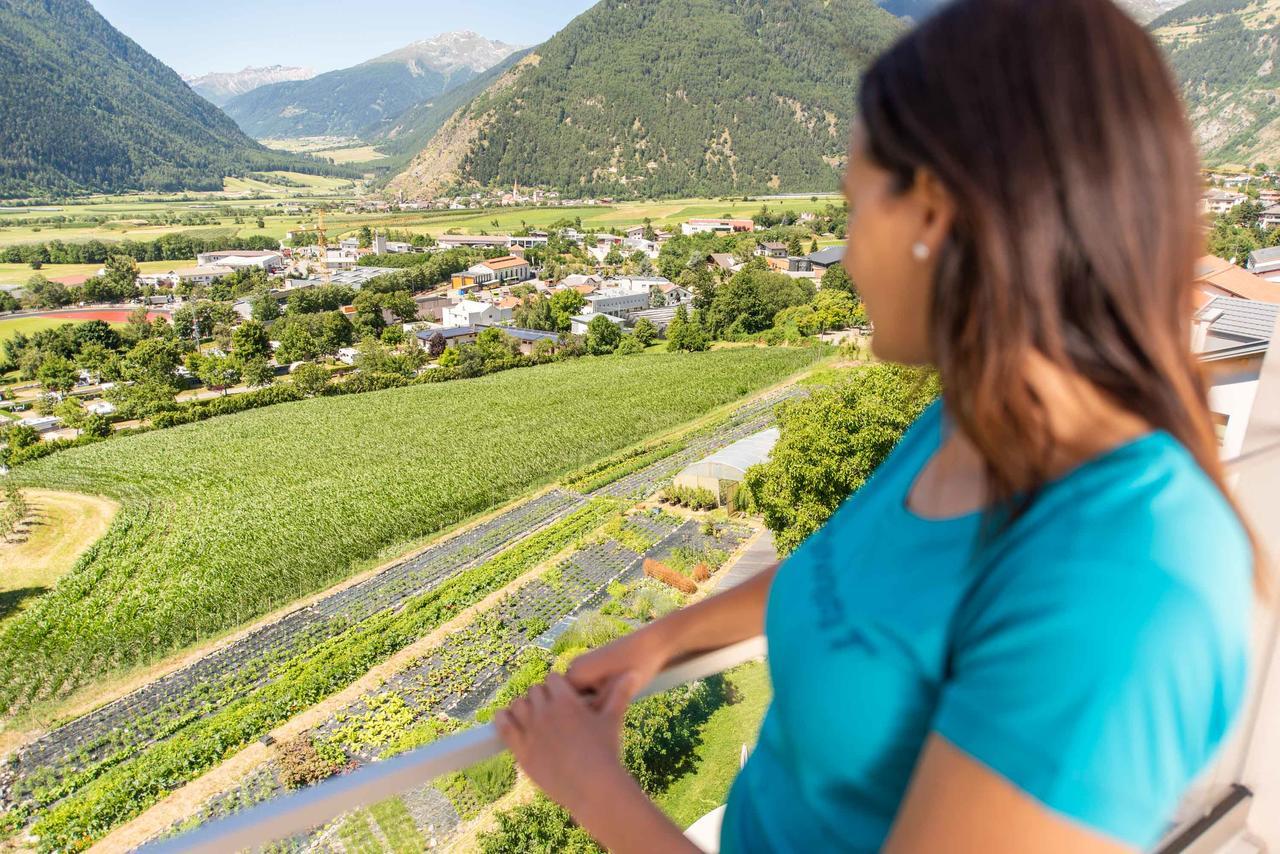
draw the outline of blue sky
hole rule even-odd
[[[90,0],[96,9],[116,27],[183,76],[267,65],[310,66],[320,72],[350,66],[409,43],[449,31],[472,30],[484,36],[514,44],[531,45],[544,41],[597,0],[376,0],[366,3],[343,0],[309,0],[300,3],[281,0],[202,0],[159,3],[154,0]]]

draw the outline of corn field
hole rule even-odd
[[[579,360],[459,382],[296,402],[72,450],[24,466],[11,476],[21,484],[107,495],[123,505],[110,530],[48,594],[0,629],[0,714],[17,712],[36,700],[60,697],[94,679],[159,657],[242,624],[345,578],[356,568],[656,433],[788,376],[823,355],[814,350],[740,349],[701,353]]]

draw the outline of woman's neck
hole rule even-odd
[[[1043,403],[1047,429],[1052,438],[1052,455],[1047,469],[1050,477],[1062,476],[1080,465],[1152,431],[1150,423],[1124,409],[1083,377],[1065,370],[1037,354],[1028,360],[1026,380]],[[925,518],[948,518],[982,510],[987,506],[986,471],[984,462],[975,445],[959,430],[952,430],[921,473],[908,497],[908,507]]]

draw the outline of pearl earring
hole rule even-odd
[[[929,247],[924,242],[916,242],[912,248],[913,255],[916,260],[922,262],[926,261],[930,256],[931,252]]]

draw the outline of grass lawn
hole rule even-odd
[[[18,263],[0,263],[0,285],[17,285],[24,284],[34,275],[41,275],[50,280],[73,275],[95,275],[103,264],[44,264],[40,270],[33,270],[28,264]],[[138,262],[141,274],[161,273],[197,265],[194,258],[184,260],[150,261]]]
[[[10,539],[0,543],[0,624],[52,587],[58,578],[70,570],[79,556],[106,531],[118,508],[118,504],[104,499],[68,493],[28,490],[25,496],[33,511],[31,516]]]
[[[738,691],[738,702],[724,706],[713,713],[702,729],[702,744],[697,750],[699,764],[696,771],[678,780],[665,792],[655,798],[658,805],[680,828],[687,828],[704,815],[724,804],[731,785],[739,771],[742,746],[754,747],[762,720],[771,696],[767,667],[762,661],[743,665],[728,672],[727,677]]]

